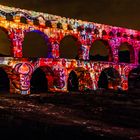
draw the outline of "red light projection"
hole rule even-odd
[[[29,11],[0,5],[0,27],[5,30],[11,42],[11,47],[12,57],[0,57],[1,66],[5,71],[8,75],[10,82],[10,91],[21,94],[29,94],[31,86],[36,86],[31,84],[31,79],[35,71],[40,68],[46,76],[44,77],[49,84],[46,84],[48,91],[52,91],[55,92],[59,91],[63,92],[67,92],[77,84],[76,89],[81,91],[86,90],[95,90],[99,88],[105,88],[103,85],[103,80],[106,80],[106,88],[116,89],[120,88],[123,90],[128,90],[128,82],[129,72],[138,67],[138,63],[139,59],[138,56],[140,48],[140,39],[139,41],[140,32],[133,30],[119,27],[115,27],[107,25],[67,18],[33,11]],[[46,42],[48,47],[48,51],[45,58],[23,58],[23,44],[25,37],[29,32],[35,32],[43,36]],[[62,41],[66,36],[71,36],[76,40],[77,50],[75,58],[68,58],[70,59],[60,57],[60,45]],[[90,59],[90,53],[91,47],[94,47],[93,43],[94,44],[97,40],[102,41],[107,46],[106,49],[108,49],[109,57],[108,61],[99,61]],[[123,43],[127,43],[127,44],[132,47],[128,47],[130,52],[130,63],[123,62],[119,62],[119,52],[120,48]],[[11,20],[6,19],[6,13],[10,13],[13,19]],[[72,76],[76,76],[77,81],[73,80]],[[72,51],[71,49],[66,51]],[[101,79],[104,77],[106,79]]]

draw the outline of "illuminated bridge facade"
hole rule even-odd
[[[136,72],[139,70],[139,63],[140,41],[140,32],[135,30],[128,29],[120,27],[116,27],[107,25],[67,18],[44,13],[25,10],[0,5],[0,29],[7,34],[11,44],[10,48],[11,52],[11,57],[0,57],[0,72],[4,74],[7,78],[9,89],[11,93],[28,94],[32,91],[35,92],[40,89],[40,90],[56,92],[56,91],[63,92],[67,92],[73,90],[77,90],[81,91],[88,90],[95,90],[99,88],[106,88],[118,90],[116,89],[121,88],[122,90],[126,90],[133,85],[129,85],[129,80],[134,77]],[[23,45],[25,37],[31,32],[36,33],[43,37],[46,42],[47,46],[46,57],[32,58],[23,55]],[[71,37],[76,41],[77,47],[75,52],[77,57],[67,58],[61,56],[61,50],[60,45],[63,39],[69,36]],[[90,52],[94,46],[93,44],[98,41],[103,43],[108,52],[108,56],[106,61],[100,61],[91,59]],[[122,44],[126,45],[130,53],[127,54],[128,62],[124,61],[119,58],[119,54]],[[67,49],[67,51],[71,51],[71,49]],[[136,76],[138,80],[139,75]]]

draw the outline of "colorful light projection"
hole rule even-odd
[[[101,74],[104,69],[111,68],[115,69],[119,74],[119,79],[111,80],[107,77],[108,83],[108,88],[118,89],[120,86],[123,90],[127,90],[128,86],[128,76],[130,71],[138,66],[138,56],[140,48],[140,32],[135,30],[118,27],[108,26],[110,25],[99,24],[92,22],[83,21],[75,19],[71,19],[54,15],[43,13],[31,11],[0,5],[0,27],[5,29],[7,31],[11,44],[12,57],[6,58],[0,58],[0,63],[8,68],[4,69],[8,74],[10,81],[10,91],[19,93],[24,94],[30,94],[30,81],[32,76],[34,72],[37,68],[41,68],[45,72],[48,83],[48,90],[53,92],[58,91],[68,92],[69,75],[73,70],[77,76],[78,82],[78,90],[96,90],[98,87],[98,82],[100,78]],[[22,58],[22,48],[25,36],[30,32],[36,32],[42,35],[45,39],[49,45],[48,53],[46,58],[38,58],[34,60],[27,58]],[[109,53],[112,53],[112,63],[109,59],[107,63],[102,61],[98,62],[89,60],[89,54],[92,44],[97,40],[106,41],[110,49]],[[70,59],[60,58],[59,48],[61,41],[67,36],[71,36],[77,39],[78,45],[77,59]],[[126,42],[132,46],[130,51],[133,51],[130,58],[134,58],[130,63],[119,63],[119,59],[118,55],[121,44]],[[8,12],[10,15],[10,19],[6,17]]]
[[[29,91],[30,87],[30,81],[31,77],[30,79],[32,72],[33,74],[33,69],[31,65],[28,63],[20,63],[16,64],[14,68],[17,73],[19,74],[20,79],[19,83],[20,81],[20,89],[22,92],[23,95],[25,91],[25,95],[26,94],[28,94],[26,92]]]

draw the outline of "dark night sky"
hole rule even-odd
[[[140,30],[140,13],[139,9],[140,5],[140,0],[68,0],[19,0],[0,0],[0,4],[21,8],[38,11],[67,17],[74,18],[91,21],[99,23],[102,23],[117,26],[130,28]],[[0,50],[3,50],[5,48],[1,49],[0,47]],[[31,51],[33,50],[32,48]]]

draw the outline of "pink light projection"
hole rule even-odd
[[[30,93],[31,85],[31,79],[34,72],[39,68],[43,71],[46,76],[45,77],[48,81],[46,85],[48,87],[48,91],[56,92],[59,91],[64,92],[68,92],[68,83],[73,79],[68,77],[73,70],[73,75],[75,74],[78,82],[76,83],[79,91],[88,90],[95,90],[99,88],[99,82],[101,78],[101,72],[105,73],[107,78],[108,83],[107,87],[116,90],[121,87],[122,90],[128,90],[128,79],[129,73],[139,65],[138,60],[138,56],[140,48],[140,32],[135,30],[129,29],[91,22],[84,21],[62,17],[45,13],[31,11],[0,5],[0,28],[5,30],[11,42],[11,47],[12,57],[6,57],[0,58],[1,67],[5,70],[9,78],[10,82],[10,93],[28,94]],[[30,32],[36,32],[44,37],[49,47],[47,55],[46,53],[46,58],[39,58],[34,61],[22,57],[23,55],[22,48],[25,36]],[[67,36],[71,36],[77,39],[78,49],[77,55],[77,59],[73,58],[73,59],[60,58],[59,48],[62,40]],[[108,43],[109,55],[110,56],[108,61],[94,61],[89,59],[89,53],[92,45],[96,40],[105,41]],[[119,62],[118,51],[119,53],[119,48],[123,43],[127,43],[131,46],[130,51],[130,63],[125,63]],[[10,21],[6,19],[6,13],[10,13],[13,19]],[[108,71],[111,70],[114,75],[110,75]],[[20,19],[24,19],[26,21],[25,23]],[[113,77],[110,80],[109,77]]]

